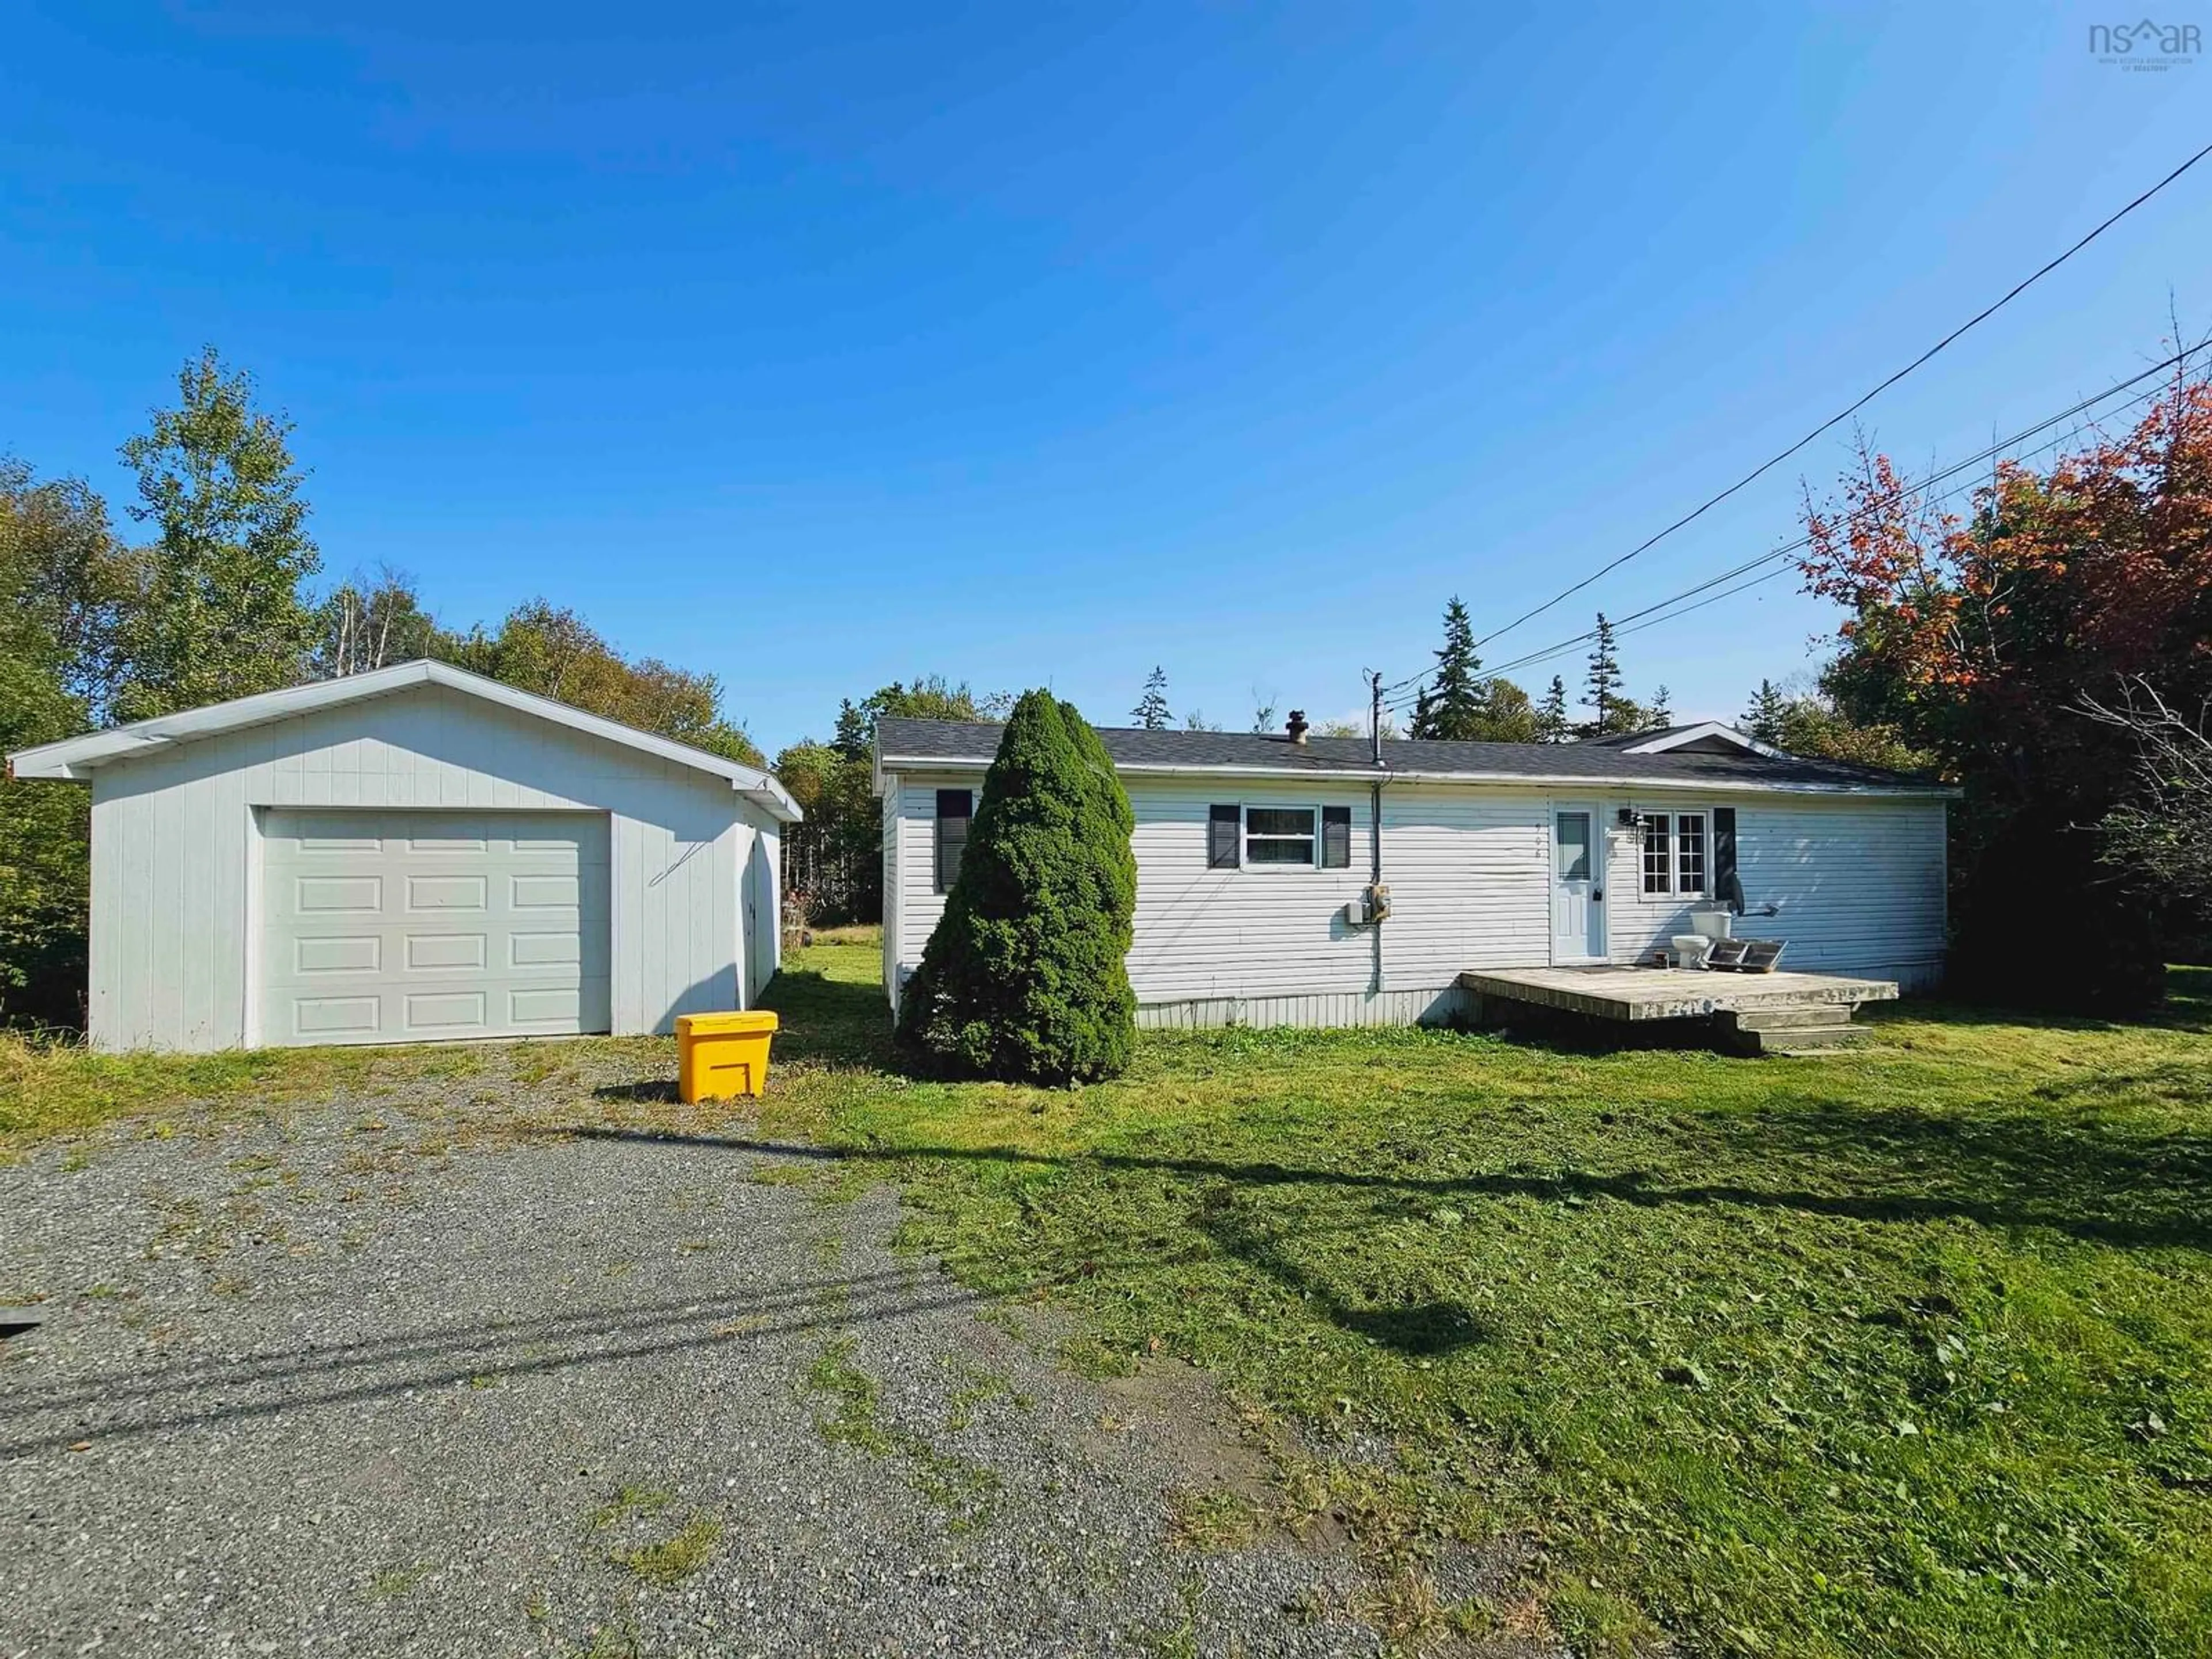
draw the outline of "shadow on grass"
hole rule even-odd
[[[775,1039],[773,1057],[775,1063],[868,1067],[888,1071],[902,1070],[892,1047],[890,1018],[886,998],[880,986],[832,979],[817,970],[784,968],[775,975],[763,992],[760,1005],[778,1013],[781,1024]]]
[[[1897,1020],[1916,1020],[1971,1029],[2002,1026],[2066,1032],[2108,1033],[2140,1030],[2212,1034],[2212,967],[2178,964],[2168,968],[2166,1000],[2162,1005],[2130,1018],[1968,1002],[1943,998],[1870,1005],[1861,1010],[1861,1017],[1879,1023]]]
[[[933,1146],[849,1149],[670,1131],[580,1125],[559,1132],[576,1139],[638,1141],[872,1164],[975,1162],[1159,1173],[1253,1186],[1316,1186],[1395,1191],[1431,1198],[1483,1197],[1559,1200],[1607,1199],[1647,1208],[1687,1205],[1786,1210],[1847,1220],[1887,1224],[1959,1218],[1996,1229],[2045,1229],[2116,1246],[2212,1248],[2212,1138],[2200,1135],[2142,1137],[2119,1147],[2100,1144],[2093,1133],[2033,1140],[2030,1118],[1962,1125],[1911,1113],[1797,1108],[1763,1114],[1754,1128],[1741,1113],[1712,1126],[1714,1133],[1678,1131],[1683,1161],[1729,1155],[1790,1162],[1844,1191],[1722,1181],[1674,1183],[1638,1170],[1612,1174],[1569,1168],[1542,1174],[1504,1171],[1430,1176],[1215,1158],[1099,1152],[1056,1156],[1019,1150]],[[1855,1191],[1856,1179],[1923,1182],[1928,1191]]]
[[[1771,1210],[1878,1226],[1959,1220],[1996,1230],[2048,1230],[2092,1243],[2127,1248],[2212,1249],[2212,1131],[2142,1132],[2100,1120],[2095,1107],[2145,1091],[2185,1102],[2199,1085],[2199,1069],[2176,1060],[2046,1084],[2021,1102],[1948,1112],[1791,1098],[1781,1090],[1759,1109],[1635,1116],[1619,1130],[1620,1156],[1644,1167],[1460,1170],[1429,1173],[1410,1166],[1437,1159],[1480,1160],[1483,1150],[1468,1146],[1347,1144],[1341,1163],[1322,1166],[1194,1152],[1039,1153],[1011,1147],[919,1146],[846,1150],[731,1137],[586,1126],[571,1132],[582,1138],[647,1141],[858,1163],[891,1171],[902,1164],[992,1163],[1036,1166],[1071,1178],[1166,1175],[1229,1190],[1298,1188],[1370,1193],[1384,1204],[1512,1199]],[[1210,1244],[1305,1296],[1340,1326],[1408,1356],[1438,1355],[1487,1338],[1484,1325],[1465,1308],[1411,1293],[1404,1306],[1352,1306],[1297,1263],[1281,1240],[1201,1193],[1192,1223]],[[778,1055],[828,1066],[885,1066],[890,1059],[888,1024],[875,988],[789,972],[771,984],[769,999],[787,1020]],[[2208,1012],[2212,972],[2178,973],[2181,996],[2152,1026],[2188,1030]],[[1918,1020],[1952,1021],[1948,1006],[1911,1006]],[[1996,1015],[1972,1010],[1958,1024],[1996,1023]]]
[[[674,1103],[680,1100],[677,1082],[668,1079],[653,1079],[636,1082],[597,1085],[592,1091],[595,1098],[615,1103]]]

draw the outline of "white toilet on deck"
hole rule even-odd
[[[1670,937],[1670,947],[1674,965],[1680,968],[1704,968],[1715,940],[1732,938],[1733,915],[1726,907],[1702,906],[1690,911],[1688,919],[1692,932]]]

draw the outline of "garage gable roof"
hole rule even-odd
[[[426,684],[443,687],[720,778],[781,822],[798,822],[804,814],[775,777],[750,766],[437,661],[418,659],[364,673],[251,696],[16,751],[7,757],[13,775],[21,778],[85,779],[99,766],[184,742],[389,695]]]

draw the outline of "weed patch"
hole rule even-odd
[[[704,1566],[722,1536],[723,1524],[711,1516],[696,1516],[671,1536],[634,1548],[612,1552],[609,1559],[655,1588],[668,1589],[684,1581]]]
[[[404,1567],[382,1570],[374,1575],[369,1583],[369,1594],[378,1599],[394,1599],[405,1595],[426,1578],[433,1570],[429,1565],[417,1564]]]
[[[981,1466],[941,1450],[915,1431],[886,1421],[879,1413],[880,1384],[852,1361],[855,1345],[851,1338],[837,1338],[824,1345],[805,1376],[805,1389],[823,1403],[814,1421],[817,1431],[829,1443],[848,1445],[872,1458],[896,1462],[910,1488],[947,1513],[956,1531],[966,1529],[983,1522],[1000,1488],[997,1475]]]
[[[636,1516],[659,1514],[673,1501],[673,1494],[665,1490],[627,1483],[618,1487],[608,1502],[591,1512],[590,1525],[599,1530]]]
[[[1242,1548],[1256,1538],[1266,1525],[1266,1514],[1258,1503],[1244,1495],[1223,1487],[1177,1492],[1170,1494],[1171,1534],[1179,1544],[1202,1552],[1218,1552]]]

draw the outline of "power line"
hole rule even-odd
[[[1706,606],[1791,574],[1794,566],[1786,561],[1809,544],[1808,537],[1746,562],[1693,586],[1620,617],[1608,619],[1617,638],[1680,619]],[[1569,654],[1597,638],[1594,629],[1505,662],[1487,672],[1498,675],[1508,674]],[[1843,520],[1846,525],[1905,499],[1929,482],[1991,458],[1985,454],[1968,459],[1944,472],[1853,510]],[[1979,479],[1926,498],[1923,506],[1937,507],[1982,488]],[[2015,452],[2008,459],[2021,459],[2047,452],[2069,441],[2070,434],[2063,434],[2033,449]],[[1708,597],[1697,597],[1763,567],[1772,567]],[[2155,389],[2118,407],[2130,409],[2159,395]],[[1411,706],[1417,698],[1390,705],[1395,712]]]
[[[1790,557],[1809,544],[1808,537],[1757,556],[1642,609],[1608,620],[1617,638],[1676,619],[1715,602],[1790,574]],[[1493,675],[1505,675],[1570,653],[1597,638],[1594,628],[1487,669]],[[1844,516],[1846,525],[1899,501],[1931,483],[1991,458],[1987,454],[1973,457],[1880,500],[1870,501]],[[1926,498],[1923,506],[1937,507],[1982,487],[1979,479]],[[2014,452],[2008,459],[2020,459],[2043,453],[2069,441],[2070,434],[2063,434],[2032,450]],[[1765,567],[1774,567],[1708,599],[1698,599],[1698,596]],[[1396,713],[1417,704],[1419,690],[1389,705]],[[2134,407],[2158,395],[2155,389],[2119,406],[2122,410]]]
[[[2071,436],[2068,433],[2033,450],[2021,452],[2014,447],[2025,440],[2092,409],[2108,399],[2180,363],[2212,343],[2211,336],[2138,373],[2031,425],[2002,440],[1904,486],[1885,497],[1864,504],[1846,516],[1846,523],[1899,502],[1987,462],[2002,458],[2016,459],[2054,447]],[[1613,621],[1616,633],[1641,630],[1624,627],[1766,564],[1777,563],[1810,544],[1810,536],[1799,538]],[[1562,654],[1595,639],[1595,629],[1489,669],[1492,674],[1504,674]],[[1411,686],[1414,690],[1389,702],[1393,713],[1412,707],[1433,670],[1428,670],[1384,690],[1388,692]],[[2136,408],[2158,396],[2161,388],[2154,387],[2104,413],[2108,416]],[[1979,487],[1978,482],[1934,498],[1929,505],[1938,505]],[[1786,574],[1778,568],[1759,580]]]
[[[1640,555],[1720,504],[1856,413],[2094,242],[2107,230],[2166,188],[2212,153],[2212,144],[2208,144],[1990,304],[1850,404],[1728,486],[1638,544],[1539,605],[1475,641],[1478,647],[1545,612]],[[1423,677],[1418,673],[1384,689],[1395,691]]]

